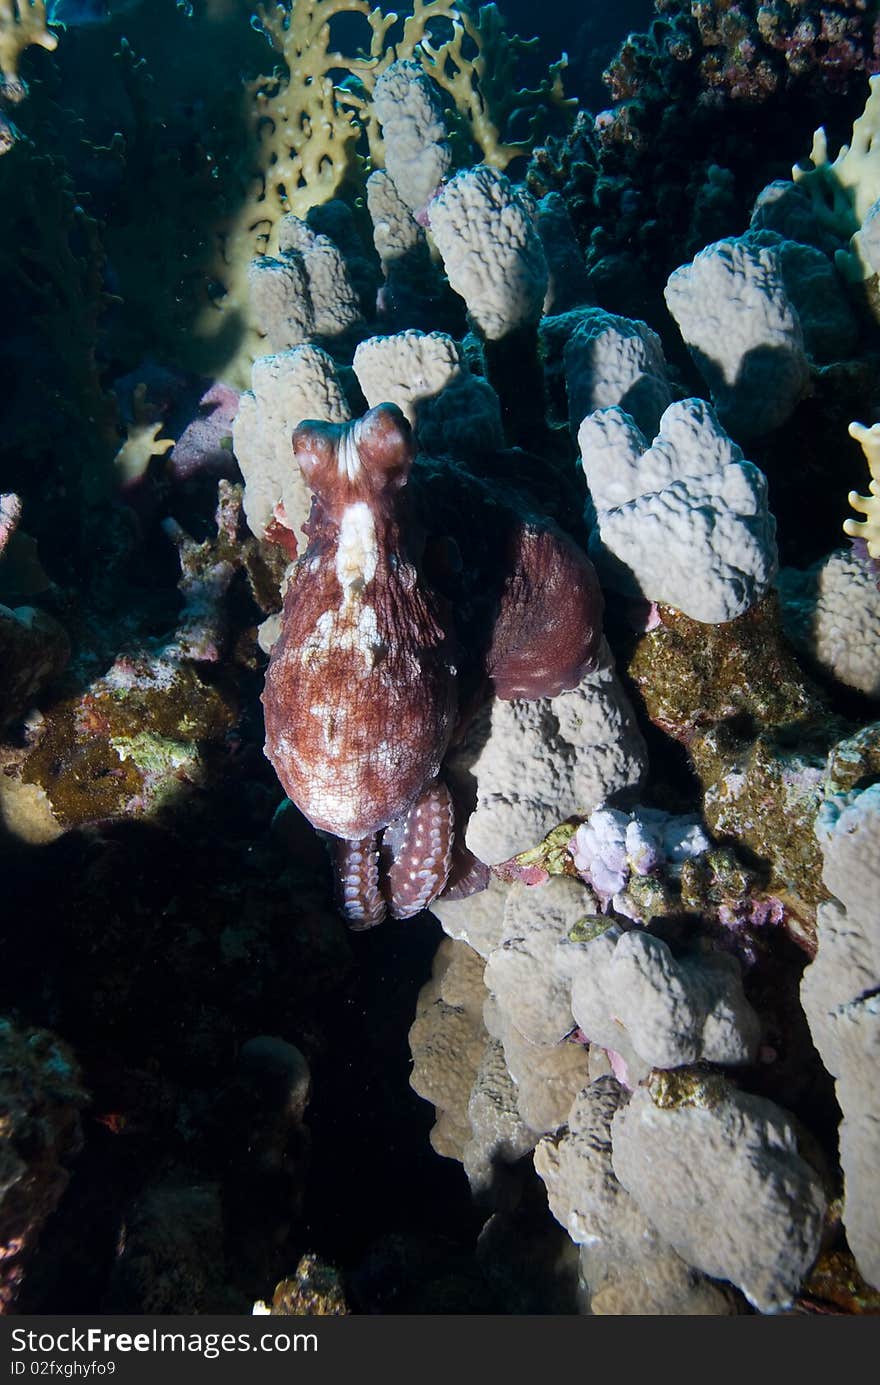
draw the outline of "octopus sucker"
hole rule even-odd
[[[383,884],[392,917],[407,918],[420,912],[443,891],[448,880],[453,847],[453,804],[448,788],[439,779],[431,783],[405,816],[387,827],[383,834],[380,847]]]
[[[336,839],[332,845],[338,904],[353,929],[367,929],[383,921],[387,912],[386,902],[379,888],[379,868],[376,836],[354,841]]]

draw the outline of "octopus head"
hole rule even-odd
[[[379,404],[360,419],[341,424],[307,421],[295,428],[292,437],[293,455],[307,483],[328,517],[338,524],[346,507],[359,502],[384,513],[393,511],[396,493],[406,485],[415,452],[412,430],[401,410],[393,404]]]

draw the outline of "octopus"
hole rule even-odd
[[[264,686],[265,750],[287,795],[331,846],[339,908],[354,928],[369,928],[387,917],[412,918],[443,893],[466,893],[485,884],[489,873],[463,847],[452,794],[441,773],[444,756],[479,687],[480,695],[507,698],[548,697],[575,686],[595,663],[601,634],[602,599],[591,563],[581,549],[551,523],[528,516],[517,519],[505,537],[505,558],[490,604],[491,620],[477,651],[461,648],[450,602],[424,574],[405,493],[416,453],[411,427],[397,406],[382,403],[351,423],[302,422],[292,433],[293,455],[314,495],[305,551],[295,564],[284,597],[279,636],[272,650]]]

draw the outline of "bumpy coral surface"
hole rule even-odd
[[[701,622],[720,625],[742,614],[766,593],[776,569],[775,521],[768,511],[765,476],[726,435],[711,410],[700,399],[672,403],[661,416],[658,433],[650,445],[630,415],[618,406],[589,414],[579,427],[578,444],[596,515],[590,550],[605,581],[620,591],[672,606]]]
[[[880,866],[880,791],[873,785],[846,795],[834,795],[823,802],[815,827],[823,852],[823,879],[835,898],[819,907],[817,956],[804,975],[801,994],[814,1039],[830,1072],[834,1075],[843,1118],[840,1130],[840,1155],[845,1181],[844,1215],[848,1238],[861,1273],[875,1287],[880,1279],[880,1223],[871,1184],[878,1151],[878,1115],[873,1082],[867,1071],[874,1068],[880,1042],[880,1009],[876,1000],[879,956],[876,902],[878,870]]]

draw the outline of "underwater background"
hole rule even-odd
[[[626,0],[618,6],[426,0],[391,8],[339,0],[0,0],[0,881],[0,1312],[119,1313],[863,1314],[880,1311],[878,1060],[880,1041],[880,14],[875,0]]]

